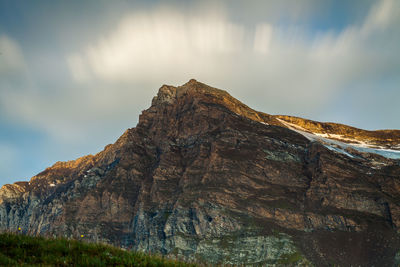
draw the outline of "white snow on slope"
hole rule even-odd
[[[325,144],[323,145],[329,149],[329,150],[339,153],[344,154],[349,157],[354,158],[354,156],[343,149],[338,147]]]
[[[331,134],[325,134],[313,133],[309,132],[305,129],[299,126],[285,121],[278,118],[279,121],[290,129],[297,132],[301,134],[311,141],[317,141],[321,143],[326,147],[331,150],[340,153],[345,154],[346,156],[354,158],[355,156],[346,151],[346,148],[351,148],[363,153],[372,153],[380,155],[387,158],[394,159],[400,159],[400,150],[389,149],[382,147],[378,147],[369,144],[365,142],[361,142],[357,140],[346,138],[341,135]],[[342,142],[336,139],[340,139],[344,141],[349,141],[353,143],[348,143]],[[395,149],[400,148],[399,146],[394,147]]]

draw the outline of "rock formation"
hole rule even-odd
[[[257,265],[276,264],[330,266],[392,266],[400,261],[400,242],[398,230],[400,225],[400,131],[366,131],[339,124],[321,123],[288,116],[275,116],[255,111],[232,97],[225,91],[213,88],[191,79],[181,87],[163,85],[153,99],[151,107],[143,112],[136,127],[127,130],[114,144],[108,145],[99,153],[67,162],[59,162],[35,176],[29,181],[3,186],[0,191],[0,230],[14,230],[20,227],[24,233],[79,238],[82,234],[87,241],[104,242],[130,249],[148,251],[199,262]]]

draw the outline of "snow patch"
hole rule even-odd
[[[301,134],[311,141],[317,141],[321,143],[329,149],[345,155],[351,157],[355,157],[346,151],[347,148],[351,148],[359,152],[364,153],[370,153],[377,154],[384,157],[392,159],[400,159],[400,150],[390,149],[380,146],[375,146],[371,144],[353,139],[345,138],[341,135],[333,134],[328,134],[312,133],[301,127],[285,121],[278,118],[279,121],[290,129],[297,132]],[[344,141],[351,141],[351,143],[346,143],[336,139],[340,139]],[[397,149],[400,145],[396,145],[398,146],[392,147]]]
[[[367,145],[367,143],[354,139],[345,137],[343,135],[335,134],[323,133],[325,134],[318,133],[314,133],[313,131],[313,134],[324,138],[333,139],[337,139],[341,140],[346,141],[357,144],[363,144]]]
[[[338,147],[325,144],[324,145],[325,147],[332,151],[339,153],[344,154],[349,157],[354,158],[356,157],[354,156],[343,149]]]

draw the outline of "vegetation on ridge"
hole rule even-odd
[[[156,256],[149,255],[139,252],[125,251],[121,249],[107,245],[86,243],[75,240],[68,240],[63,238],[53,239],[48,239],[41,237],[34,237],[16,234],[4,233],[0,235],[0,266],[196,266],[193,264],[189,264]]]

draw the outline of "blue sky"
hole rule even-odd
[[[229,91],[232,95],[255,109],[272,114],[289,114],[321,121],[339,122],[366,129],[400,129],[400,52],[400,2],[395,0],[333,1],[306,0],[300,1],[109,1],[12,1],[0,0],[0,185],[20,180],[26,180],[57,161],[64,161],[101,151],[105,145],[112,143],[127,129],[135,126],[140,113],[150,105],[151,99],[162,84],[180,85],[192,78]]]

